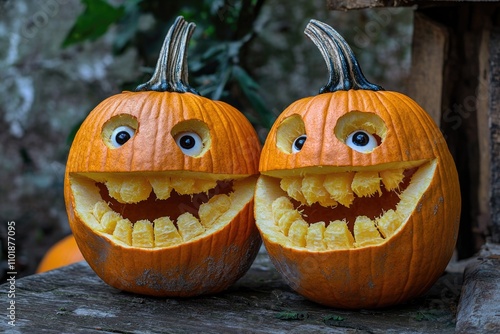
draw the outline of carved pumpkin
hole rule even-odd
[[[234,282],[247,271],[255,257],[261,242],[253,217],[253,195],[257,177],[260,146],[255,130],[243,115],[228,104],[199,96],[188,84],[186,57],[188,42],[195,25],[179,17],[168,32],[154,74],[150,81],[138,87],[135,92],[124,92],[106,99],[95,108],[84,121],[75,138],[69,153],[65,179],[65,197],[70,224],[75,238],[85,258],[94,271],[109,285],[126,291],[157,296],[191,296],[221,291]]]
[[[273,263],[290,286],[305,297],[325,305],[343,308],[373,308],[399,303],[426,292],[443,272],[452,255],[457,237],[461,203],[458,179],[455,165],[440,131],[426,112],[415,102],[403,94],[387,91],[365,79],[347,43],[332,27],[312,19],[304,31],[319,48],[327,63],[330,73],[329,83],[317,95],[298,100],[285,109],[275,122],[262,149],[260,164],[261,175],[256,186],[255,205],[256,222]]]

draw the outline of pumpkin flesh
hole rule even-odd
[[[97,233],[103,234],[113,242],[125,246],[148,248],[160,248],[172,246],[206,236],[227,225],[250,200],[245,187],[253,188],[251,178],[236,176],[223,181],[213,179],[220,176],[201,173],[182,173],[182,177],[177,173],[122,173],[115,175],[108,173],[77,173],[70,177],[71,192],[74,200],[76,213],[85,224]],[[120,189],[123,198],[129,189],[128,196],[125,201],[115,189]],[[194,174],[204,176],[204,178],[196,178]],[[112,190],[109,181],[113,179]]]
[[[349,171],[344,168],[326,167],[328,174],[307,173],[307,169],[302,171],[306,176],[288,177],[263,177],[259,180],[257,193],[265,199],[259,203],[258,218],[260,228],[267,238],[288,247],[316,251],[357,248],[385,243],[403,227],[418,204],[420,199],[429,186],[436,170],[436,160],[431,161],[390,164],[391,169],[377,171],[371,166],[368,173],[360,169]],[[404,174],[396,188],[388,188],[380,174],[389,179],[391,175],[400,174],[398,170],[405,170]],[[370,177],[357,182],[358,175]],[[351,179],[352,183],[345,183],[346,175]],[[285,183],[288,189],[283,189]],[[352,188],[355,183],[357,189]],[[418,166],[410,168],[413,164]]]

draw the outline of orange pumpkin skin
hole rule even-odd
[[[175,56],[180,65],[167,69],[166,80],[174,89],[166,90],[162,87],[165,78],[155,77],[138,91],[118,94],[103,101],[85,119],[75,137],[67,160],[64,190],[68,217],[74,237],[86,261],[102,280],[115,288],[135,293],[157,296],[184,297],[215,293],[224,290],[247,271],[259,250],[261,240],[253,218],[253,195],[257,178],[260,143],[254,128],[239,111],[224,102],[214,101],[192,93],[184,80],[187,75],[183,53],[169,50],[175,45],[187,46],[187,41],[193,26],[178,18],[166,38],[157,69],[169,63],[167,58]],[[218,196],[225,197],[227,206],[209,221],[202,218],[201,207]],[[186,154],[176,138],[179,133],[188,133],[195,142],[201,140],[203,149],[197,154]],[[124,126],[133,128],[133,133],[118,145],[112,144],[111,137],[116,139],[114,130]],[[132,200],[112,194],[111,189],[122,191],[130,182],[137,188],[127,194]],[[158,219],[169,219],[170,231],[164,226],[160,229]],[[191,214],[189,220],[178,221],[183,214]],[[153,180],[160,179],[160,185],[155,187]],[[212,210],[205,209],[205,214],[212,214]],[[181,76],[180,87],[175,88]],[[111,179],[116,185],[108,186]]]
[[[428,290],[444,271],[453,253],[458,233],[461,200],[457,173],[444,139],[428,114],[409,98],[401,94],[393,92],[375,92],[359,90],[351,90],[323,94],[297,101],[287,108],[276,121],[263,148],[261,158],[261,174],[276,176],[292,172],[297,173],[304,167],[322,166],[361,169],[369,166],[420,160],[438,160],[433,179],[403,228],[383,244],[364,248],[316,252],[291,248],[274,241],[261,229],[264,243],[272,261],[289,285],[299,293],[312,300],[328,306],[353,309],[381,307],[400,303],[417,296]],[[369,155],[353,151],[335,137],[333,129],[337,119],[352,110],[360,110],[374,113],[380,116],[387,125],[388,131],[384,142]],[[284,153],[276,148],[276,128],[283,119],[293,114],[302,115],[308,135],[307,143],[299,154],[291,155]],[[269,176],[262,176],[257,185],[256,204],[257,227],[260,227],[259,218],[260,200],[268,201],[267,197],[258,193],[267,191],[262,186],[262,181],[274,179]]]
[[[220,292],[226,289],[247,272],[256,256],[261,244],[261,239],[253,220],[253,200],[246,205],[231,222],[222,229],[201,239],[169,248],[149,249],[134,248],[116,243],[107,236],[94,231],[76,215],[71,201],[72,195],[70,190],[66,187],[66,194],[70,224],[75,238],[84,257],[97,275],[110,286],[122,290],[145,295],[172,297],[189,297]]]
[[[73,236],[69,235],[64,238],[52,246],[47,252],[44,256],[37,269],[36,273],[40,273],[55,269],[71,264],[84,260],[84,259],[79,249]]]
[[[96,234],[75,212],[74,196],[71,191],[70,175],[86,173],[120,173],[124,172],[155,173],[167,172],[182,173],[186,171],[198,173],[229,175],[240,177],[258,174],[259,142],[254,130],[242,114],[223,102],[217,102],[189,93],[151,92],[125,92],[109,98],[96,107],[89,115],[77,133],[69,153],[65,181],[65,198],[70,225],[81,252],[93,270],[108,284],[116,288],[137,293],[161,296],[185,297],[222,291],[239,278],[248,270],[259,249],[261,240],[253,219],[253,200],[248,203],[224,229],[201,239],[174,247],[155,249],[138,249],[117,244],[104,235]],[[202,120],[211,130],[211,148],[204,156],[196,158],[187,156],[177,149],[169,130],[180,122],[191,119]],[[106,121],[118,114],[127,114],[136,118],[139,123],[138,132],[131,141],[118,150],[112,150],[106,147],[101,138],[101,130]]]
[[[271,260],[289,286],[308,299],[327,306],[350,309],[383,307],[400,303],[420,295],[429,289],[444,271],[453,253],[458,233],[461,203],[458,176],[452,156],[440,131],[428,114],[412,99],[399,93],[360,87],[356,89],[336,89],[295,101],[278,117],[270,131],[261,153],[260,166],[261,175],[256,185],[255,204],[256,222]],[[349,247],[335,249],[329,246],[319,250],[309,247],[309,239],[302,245],[295,245],[291,240],[292,225],[288,225],[289,231],[285,233],[282,227],[287,225],[275,217],[274,200],[292,195],[280,183],[287,178],[301,179],[303,188],[306,177],[335,177],[346,173],[382,172],[393,169],[417,170],[413,176],[407,177],[407,188],[401,189],[400,200],[395,190],[393,198],[401,201],[393,209],[399,212],[399,206],[404,199],[401,211],[406,213],[392,234],[378,238],[377,244],[356,245],[351,243]],[[362,198],[357,196],[349,206],[343,208],[339,201],[328,213],[323,207],[323,217],[310,218],[314,211],[305,211],[309,204],[295,204],[295,220],[313,220],[306,222],[307,237],[318,220],[332,225],[332,220],[347,218],[350,232],[357,240],[353,218],[367,215],[365,210],[382,206],[389,190],[367,196],[360,206],[355,202]],[[369,128],[385,127],[376,147],[372,151],[360,152],[347,145],[346,134],[342,132],[343,127],[348,127],[350,119]],[[308,136],[298,152],[283,149],[283,136],[302,134]],[[383,207],[372,219],[372,227],[378,230],[377,214],[386,215]],[[312,20],[310,24],[329,30],[326,25]],[[291,123],[290,119],[301,119],[300,126]],[[341,210],[341,214],[333,218],[335,210]],[[337,38],[337,46],[346,42]],[[287,123],[289,130],[280,132],[280,127],[286,128]],[[368,124],[374,119],[381,124]],[[321,185],[314,192],[321,193]],[[358,122],[365,117],[370,121]]]
[[[125,92],[113,96],[100,103],[88,116],[75,137],[68,159],[68,172],[122,172],[145,171],[151,172],[172,171],[188,171],[225,174],[253,175],[258,173],[258,164],[260,152],[260,145],[255,131],[246,118],[237,110],[224,102],[216,101],[190,93],[144,91],[146,92]],[[211,148],[201,157],[190,157],[175,147],[175,141],[171,133],[172,128],[179,123],[190,120],[198,120],[204,122],[210,130]],[[104,124],[115,116],[126,115],[137,120],[140,124],[136,137],[118,150],[108,149],[103,143],[101,135]]]

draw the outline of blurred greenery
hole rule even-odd
[[[182,15],[187,20],[196,24],[197,28],[191,42],[188,58],[191,84],[204,96],[212,99],[228,102],[243,112],[257,128],[270,128],[275,117],[266,105],[259,86],[250,73],[239,61],[247,50],[246,46],[250,43],[256,34],[254,24],[260,13],[265,0],[218,0],[214,1],[204,0],[176,2],[155,0],[125,0],[121,6],[113,6],[107,0],[80,0],[85,9],[78,18],[63,43],[63,47],[94,40],[102,36],[112,27],[118,29],[113,42],[115,53],[120,54],[131,48],[135,48],[142,60],[148,67],[143,69],[144,76],[135,82],[126,83],[123,89],[132,90],[139,84],[148,80],[153,70],[164,36],[176,17]]]

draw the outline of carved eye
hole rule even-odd
[[[132,128],[124,125],[125,126],[120,126],[113,130],[110,140],[112,146],[116,148],[120,147],[123,145],[135,135],[135,129]]]
[[[203,148],[203,143],[201,137],[197,133],[193,132],[181,132],[175,136],[175,141],[183,153],[189,156],[198,156],[202,152]]]
[[[306,135],[301,135],[294,140],[292,146],[292,153],[297,153],[301,151],[304,144],[305,144],[307,137]]]
[[[349,134],[345,142],[347,146],[348,146],[356,151],[363,153],[367,153],[371,151],[379,145],[375,137],[371,134],[363,130],[357,130]]]

